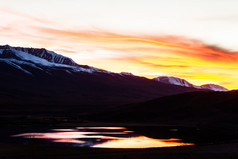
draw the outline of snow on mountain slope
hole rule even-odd
[[[0,61],[3,62],[7,63],[18,69],[19,69],[28,74],[32,73],[28,71],[23,68],[22,69],[22,65],[27,65],[33,67],[37,69],[43,70],[42,67],[54,67],[68,69],[67,71],[68,73],[75,72],[86,72],[90,73],[97,72],[102,72],[106,73],[109,72],[104,70],[82,65],[79,65],[69,58],[55,53],[53,51],[49,51],[45,49],[26,48],[16,47],[12,47],[8,45],[2,45],[4,46],[0,46]]]
[[[221,86],[213,84],[209,84],[198,86],[194,85],[183,79],[177,78],[178,77],[166,76],[160,76],[155,78],[154,79],[154,80],[164,83],[169,84],[182,86],[187,87],[201,89],[207,89],[215,91],[229,91],[229,90]]]
[[[201,85],[200,88],[203,89],[208,89],[216,91],[229,91],[229,90],[221,86],[213,84],[204,84],[206,85]]]
[[[32,61],[40,63],[44,65],[55,64],[63,64],[72,66],[76,66],[77,64],[71,59],[55,53],[53,51],[49,51],[43,48],[39,49],[31,48],[13,47],[12,47],[8,45],[3,45],[5,46],[0,46],[0,50],[1,49],[3,53],[7,51],[8,53],[11,52],[15,53],[15,55],[23,59]]]
[[[16,60],[11,60],[7,61],[9,60],[4,60],[0,59],[0,62],[4,62],[14,67],[15,68],[16,68],[22,71],[27,74],[32,75],[32,73],[24,69],[19,65],[14,62]]]
[[[165,76],[159,76],[161,77],[154,78],[154,80],[165,83],[170,84],[183,86],[188,87],[192,87],[193,85],[186,81],[186,80],[174,77],[169,76],[171,77]]]

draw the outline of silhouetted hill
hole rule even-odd
[[[209,123],[220,124],[228,124],[226,123],[237,125],[238,123],[238,91],[230,91],[228,92],[193,92],[163,97],[153,100],[145,102],[134,104],[127,105],[106,113],[99,115],[97,119],[108,121],[132,122],[149,123],[170,123],[179,124],[177,123],[186,124],[205,124]]]

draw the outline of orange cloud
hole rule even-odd
[[[72,42],[88,43],[97,46],[107,49],[125,51],[148,51],[153,50],[159,54],[160,51],[166,50],[167,52],[174,53],[184,56],[190,57],[194,57],[205,60],[209,61],[220,62],[237,62],[238,58],[238,52],[232,52],[215,46],[205,45],[204,43],[194,40],[187,39],[183,37],[175,37],[167,36],[169,37],[164,36],[160,37],[138,36],[129,36],[110,33],[106,32],[86,31],[76,31],[62,30],[50,28],[38,27],[37,30],[41,33],[58,37],[66,38],[67,39],[71,38]]]
[[[46,39],[49,45],[60,45],[54,50],[59,50],[67,55],[76,53],[79,58],[78,62],[82,64],[87,64],[113,71],[127,71],[138,75],[142,75],[151,78],[161,74],[166,75],[172,75],[180,77],[186,77],[186,80],[196,84],[212,83],[221,84],[231,89],[238,88],[237,79],[238,81],[238,73],[235,72],[238,70],[238,52],[234,52],[220,48],[220,47],[208,45],[196,40],[192,40],[184,37],[168,36],[156,36],[129,35],[117,34],[100,31],[79,31],[49,28],[36,26],[31,28],[43,39]],[[59,46],[67,46],[72,49],[62,50]],[[222,74],[226,71],[226,75]]]
[[[67,56],[69,56],[81,64],[85,64],[117,72],[124,71],[132,72],[137,75],[142,75],[151,78],[155,77],[157,75],[171,75],[180,77],[184,77],[189,81],[195,84],[200,84],[211,83],[222,84],[231,89],[238,88],[238,63],[238,52],[235,52],[223,49],[217,46],[211,46],[199,41],[178,36],[165,36],[133,35],[120,34],[112,33],[100,30],[96,31],[73,30],[65,29],[63,25],[51,21],[12,11],[0,9],[1,13],[9,14],[23,18],[26,23],[12,22],[0,26],[1,35],[5,37],[2,41],[8,38],[12,40],[17,40],[19,44],[31,47],[45,47],[60,52]]]

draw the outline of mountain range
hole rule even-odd
[[[12,47],[8,45],[0,46],[0,73],[1,77],[0,90],[1,109],[6,111],[15,110],[39,110],[44,111],[47,107],[47,110],[63,110],[68,109],[72,110],[76,108],[83,111],[86,109],[92,109],[87,105],[94,106],[99,110],[101,109],[101,105],[109,107],[129,103],[140,102],[160,97],[188,92],[201,91],[226,91],[228,90],[220,86],[211,84],[200,86],[196,86],[182,79],[171,77],[160,77],[153,79],[148,79],[144,77],[139,77],[127,72],[115,73],[101,69],[85,65],[80,65],[69,58],[43,48],[39,49],[34,48]]]

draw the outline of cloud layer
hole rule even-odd
[[[1,34],[0,41],[2,45],[7,43],[13,45],[18,45],[32,47],[44,47],[56,51],[72,58],[79,63],[90,65],[117,72],[124,71],[132,72],[137,75],[145,76],[149,78],[155,77],[158,75],[170,75],[184,78],[195,84],[214,83],[223,85],[231,89],[238,88],[238,52],[226,50],[218,46],[208,45],[200,41],[180,36],[152,35],[139,34],[113,33],[98,29],[87,30],[83,28],[72,29],[67,27],[67,25],[35,17],[25,14],[20,14],[17,12],[2,9],[0,12],[11,18],[0,25],[0,30]]]

